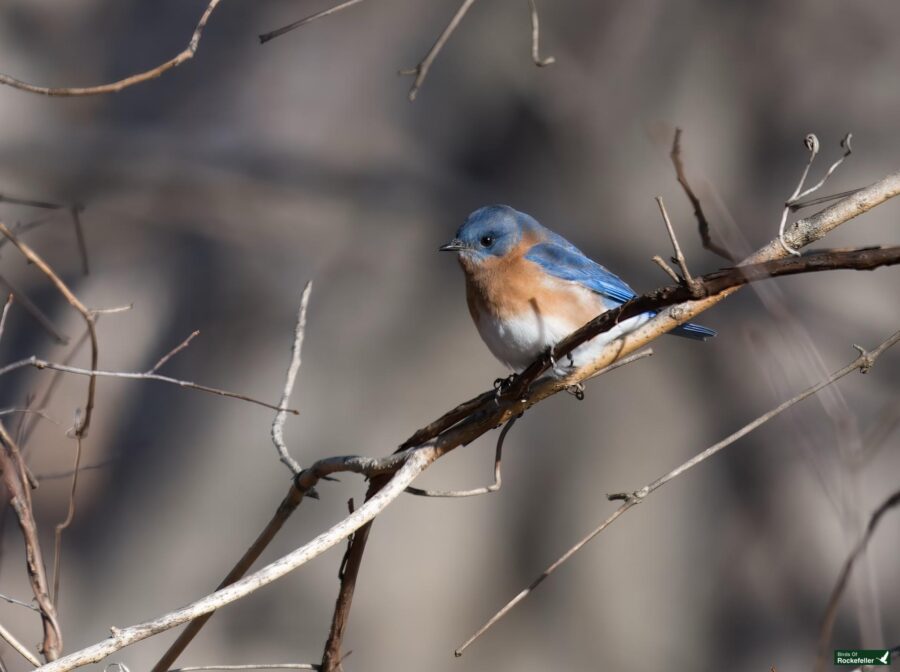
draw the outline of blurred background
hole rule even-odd
[[[420,61],[458,7],[455,1],[373,0],[260,46],[256,36],[328,6],[328,2],[228,2],[213,13],[194,60],[148,83],[105,97],[57,100],[0,87],[0,195],[81,204],[91,274],[83,276],[74,229],[67,213],[0,203],[0,219],[10,225],[49,219],[24,236],[91,307],[135,306],[99,321],[101,369],[143,371],[197,328],[201,335],[162,372],[276,402],[280,395],[302,285],[314,279],[302,368],[285,434],[301,464],[334,454],[386,455],[416,429],[506,374],[479,339],[465,308],[462,275],[453,259],[436,252],[475,207],[499,201],[528,212],[644,291],[668,281],[649,258],[671,250],[652,197],[665,197],[693,272],[708,272],[725,263],[700,247],[692,214],[667,158],[675,126],[683,128],[684,159],[719,240],[744,253],[770,240],[806,160],[802,137],[813,130],[823,143],[815,179],[840,155],[839,139],[852,130],[855,150],[823,191],[829,193],[868,184],[900,167],[899,5],[892,0],[722,3],[713,0],[542,2],[542,54],[558,61],[543,70],[533,65],[526,0],[476,2],[439,57],[414,104],[405,97],[412,81],[395,73]],[[562,394],[530,410],[508,437],[501,492],[464,500],[399,499],[375,522],[345,642],[347,670],[760,670],[809,669],[825,604],[843,561],[871,512],[896,486],[900,466],[900,351],[888,352],[867,377],[852,375],[672,483],[612,526],[458,660],[451,651],[555,558],[614,509],[605,494],[640,487],[853,358],[852,342],[872,348],[898,329],[898,269],[845,271],[779,280],[743,291],[702,317],[720,336],[707,344],[664,338],[650,358],[590,383],[583,403]],[[104,467],[82,474],[76,520],[64,537],[60,614],[67,652],[104,638],[109,629],[152,617],[209,593],[267,521],[290,484],[268,436],[274,414],[264,408],[157,383],[101,379],[83,462]],[[102,84],[154,66],[183,50],[206,3],[202,0],[112,1],[7,0],[0,16],[0,72],[50,87]],[[180,664],[319,661],[338,587],[342,546],[215,616]],[[840,612],[834,646],[891,646],[900,642],[900,515],[885,517]],[[24,430],[33,472],[46,478],[71,468],[75,443],[64,435],[84,401],[86,378],[66,377],[45,410],[58,424],[30,419]],[[345,516],[347,498],[361,502],[365,484],[350,476],[320,486],[322,500],[305,502],[263,558],[271,562]],[[72,343],[83,333],[81,319],[8,244],[0,250],[0,274],[26,293]],[[495,432],[439,461],[417,485],[467,489],[490,481]],[[16,303],[0,345],[0,365],[32,354],[59,362],[69,354]],[[826,245],[897,244],[900,202],[890,202],[835,232]],[[28,601],[20,533],[7,512],[0,563],[0,593]],[[34,500],[48,557],[54,525],[65,516],[69,480],[44,478]],[[19,407],[51,381],[51,373],[24,369],[1,380],[0,408]],[[22,607],[1,603],[0,621],[29,646],[40,640],[38,617]],[[177,633],[169,633],[124,650],[108,660],[147,670]],[[9,670],[25,669],[22,659],[2,648]],[[21,417],[3,418],[16,431]]]

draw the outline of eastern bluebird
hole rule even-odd
[[[521,372],[544,351],[598,315],[633,298],[636,294],[624,281],[586,256],[566,239],[542,226],[530,216],[503,204],[480,208],[471,214],[452,240],[438,249],[456,252],[465,276],[468,308],[480,335],[494,356],[514,371]],[[581,366],[597,355],[603,346],[647,322],[656,313],[646,313],[625,320],[576,349],[569,358],[570,366]],[[702,341],[717,334],[714,330],[687,322],[669,333]],[[557,366],[553,373],[559,377],[566,372]]]

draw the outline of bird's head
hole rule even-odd
[[[539,226],[533,218],[506,205],[492,205],[483,207],[473,212],[459,229],[453,239],[438,249],[442,251],[458,252],[461,261],[472,263],[482,263],[494,257],[500,258],[510,253],[529,232],[535,231]]]

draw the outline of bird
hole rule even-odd
[[[450,241],[439,247],[439,251],[456,253],[465,276],[466,297],[470,314],[482,339],[495,358],[515,373],[520,373],[540,355],[595,317],[636,297],[632,288],[616,275],[588,257],[562,236],[541,225],[536,219],[507,205],[488,205],[472,212]],[[550,375],[558,378],[594,359],[605,345],[646,323],[656,313],[648,312],[627,319],[575,349],[564,362],[555,362]],[[714,330],[691,322],[672,329],[671,334],[702,341],[717,335]]]

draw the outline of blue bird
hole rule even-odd
[[[543,352],[595,317],[630,300],[637,295],[624,281],[588,257],[563,237],[542,226],[531,216],[504,205],[493,205],[480,208],[471,214],[452,240],[438,249],[456,253],[465,275],[467,301],[470,313],[482,339],[496,358],[515,372],[521,372]],[[569,360],[570,366],[580,366],[592,360],[606,344],[646,323],[656,313],[645,313],[625,320],[576,349]],[[717,334],[714,330],[687,322],[669,333],[702,341]],[[560,376],[566,374],[558,365],[553,374]]]

